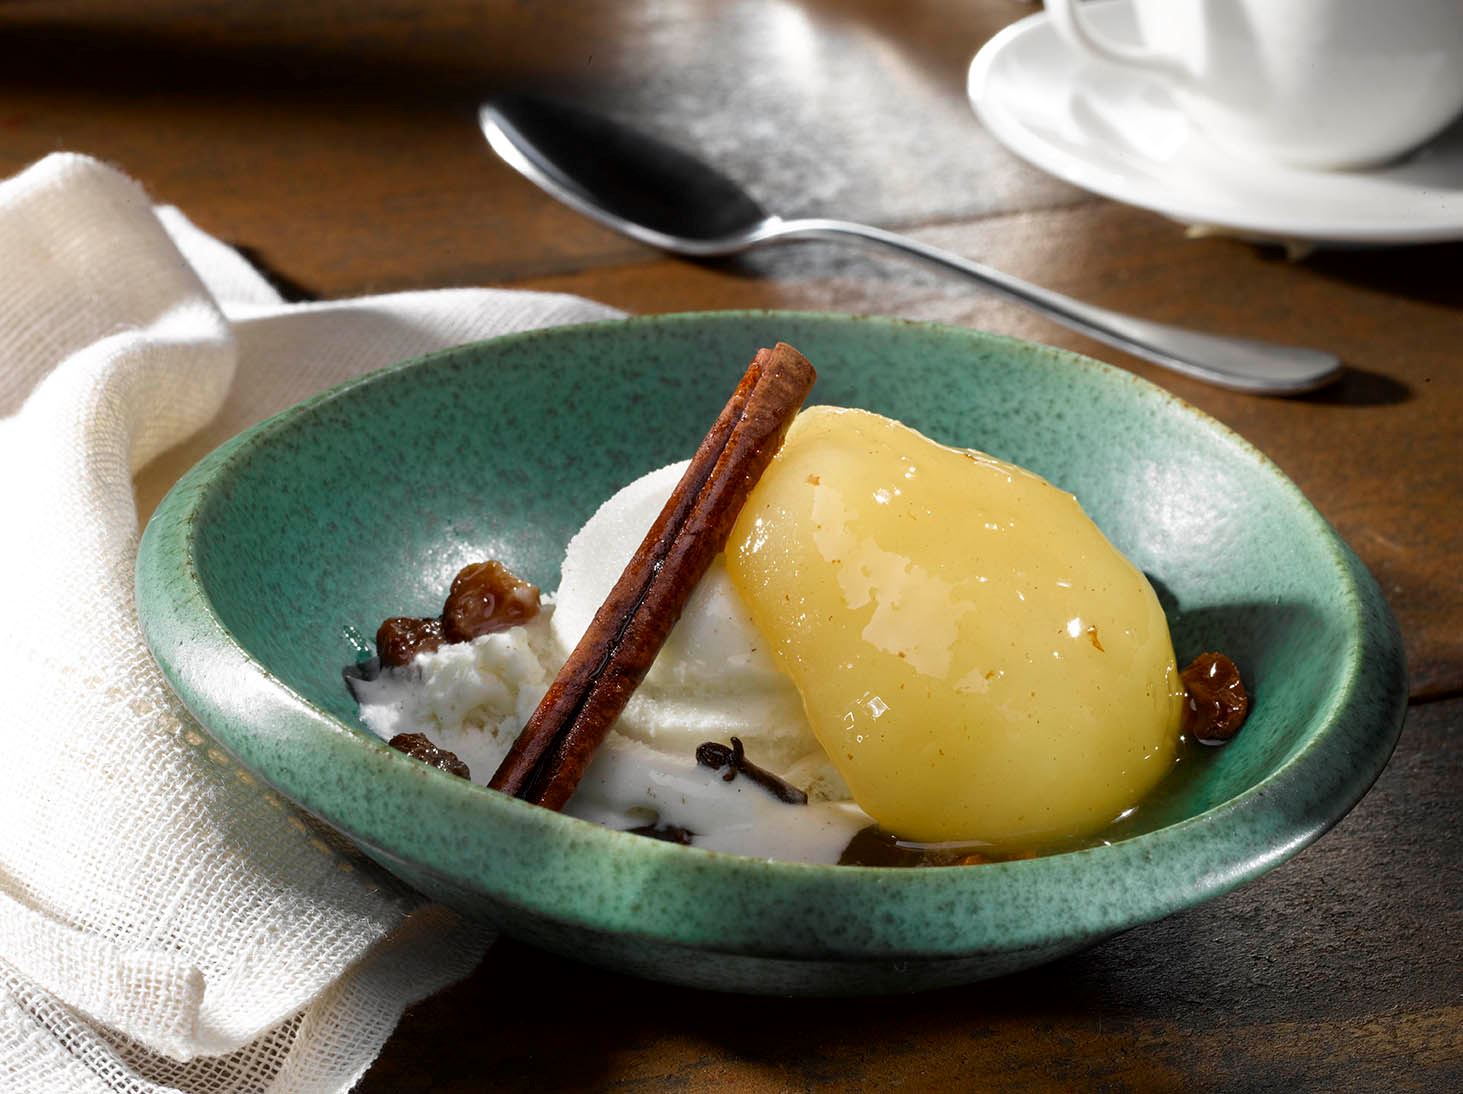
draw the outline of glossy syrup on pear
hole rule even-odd
[[[727,568],[760,631],[801,694],[809,723],[858,803],[886,831],[920,844],[978,844],[998,857],[1090,837],[1145,797],[1173,767],[1183,695],[1162,610],[1146,578],[1109,543],[1072,497],[1029,472],[980,453],[941,446],[899,423],[865,412],[816,407],[803,412],[743,511],[728,547]]]

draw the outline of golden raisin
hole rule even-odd
[[[377,631],[376,640],[377,653],[382,665],[397,667],[409,664],[418,653],[434,651],[445,642],[441,620],[415,617],[394,617],[385,620]]]
[[[540,589],[519,578],[495,559],[465,566],[453,580],[442,614],[442,630],[448,642],[461,642],[523,624],[537,615],[540,609]]]
[[[1237,667],[1231,659],[1221,653],[1201,653],[1181,673],[1187,696],[1183,709],[1183,733],[1204,744],[1222,744],[1233,738],[1245,721],[1249,708],[1249,698]]]
[[[396,735],[387,743],[394,749],[439,769],[466,779],[471,777],[468,766],[454,752],[439,748],[425,735],[418,733]]]

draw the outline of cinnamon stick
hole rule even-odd
[[[559,809],[572,794],[600,743],[649,669],[695,587],[725,543],[746,499],[776,452],[816,377],[812,365],[792,347],[782,343],[758,351],[732,396],[701,444],[660,514],[488,785],[551,809]]]

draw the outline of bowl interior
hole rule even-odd
[[[1357,628],[1354,607],[1338,594],[1336,543],[1286,480],[1244,443],[1156,389],[1056,352],[968,332],[886,322],[780,316],[589,328],[467,347],[361,383],[275,422],[235,460],[199,509],[195,530],[197,576],[221,622],[248,654],[309,703],[359,728],[339,671],[355,658],[350,632],[368,637],[389,614],[435,614],[454,572],[469,561],[494,556],[548,590],[556,587],[562,547],[602,499],[644,471],[688,455],[758,346],[781,338],[800,347],[820,369],[812,401],[876,409],[949,444],[975,447],[1031,468],[1074,494],[1113,541],[1150,576],[1168,612],[1180,661],[1209,648],[1234,656],[1256,698],[1252,718],[1235,744],[1201,757],[1126,824],[1125,836],[1196,815],[1258,784],[1325,726]]]

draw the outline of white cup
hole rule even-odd
[[[1046,9],[1055,28],[1079,51],[1147,74],[1166,86],[1184,113],[1216,143],[1253,158],[1317,168],[1363,167],[1392,159],[1442,130],[1463,108],[1463,0],[1131,0],[1143,44],[1135,46],[1110,40],[1090,30],[1075,0],[1046,0]]]

